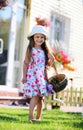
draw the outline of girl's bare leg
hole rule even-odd
[[[42,97],[39,97],[39,99],[37,105],[37,114],[36,119],[40,119],[41,118],[42,110],[43,102]]]
[[[34,109],[37,104],[39,97],[34,96],[34,97],[31,98],[29,108],[29,118],[30,120],[34,119]]]

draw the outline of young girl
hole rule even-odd
[[[54,60],[53,56],[50,54],[46,44],[46,39],[48,38],[47,33],[44,26],[39,25],[35,25],[37,26],[34,26],[28,38],[29,40],[29,44],[27,49],[23,66],[23,77],[22,82],[24,85],[24,95],[27,97],[32,98],[30,99],[29,112],[29,120],[33,122],[34,121],[40,120],[42,109],[42,102],[43,96],[48,96],[48,93],[46,87],[46,82],[47,84],[45,73],[45,68],[47,65],[51,66],[53,64]],[[34,117],[34,111],[36,104],[37,106],[37,115],[35,119]]]

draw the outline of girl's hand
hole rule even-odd
[[[54,56],[51,54],[48,55],[49,58],[48,65],[51,66],[54,64]]]

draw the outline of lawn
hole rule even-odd
[[[20,108],[22,109],[14,108],[0,108],[0,130],[83,130],[83,122],[81,113],[67,113],[62,111],[58,109],[48,110],[43,110],[42,116],[42,120],[39,122],[37,122],[33,123],[29,122],[28,117],[28,109],[24,109]]]

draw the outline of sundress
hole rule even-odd
[[[45,71],[45,55],[43,50],[39,49],[33,47],[32,52],[32,57],[28,67],[27,73],[26,77],[27,75],[27,80],[25,84],[24,85],[24,96],[30,97],[30,98],[34,96],[48,96],[48,93],[46,88],[47,80],[46,82]]]

